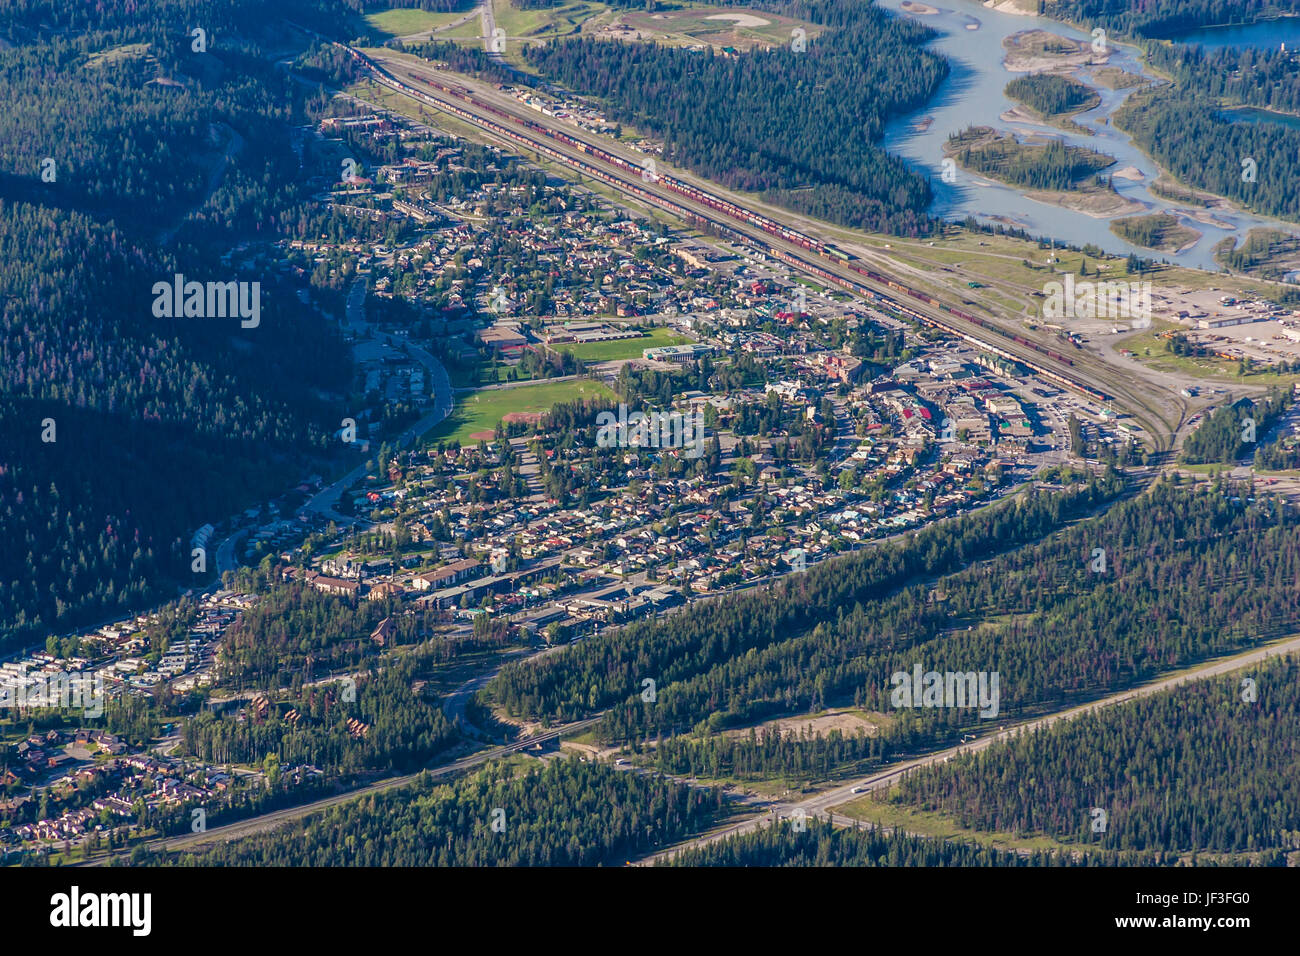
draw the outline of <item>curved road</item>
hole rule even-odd
[[[434,394],[434,408],[392,442],[400,449],[445,420],[454,408],[453,390],[447,373],[440,361],[426,350],[408,342],[405,346],[407,354],[421,364],[429,374]],[[334,512],[334,507],[342,493],[367,473],[367,465],[364,461],[322,490],[301,506],[298,512],[309,511],[324,515],[337,522],[351,524],[355,519]],[[365,329],[364,305],[366,281],[364,276],[358,278],[349,293],[347,305],[347,324],[349,328]]]

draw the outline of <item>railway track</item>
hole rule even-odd
[[[1014,360],[1049,381],[1103,403],[1120,399],[1147,429],[1158,452],[1168,448],[1174,429],[1149,396],[1145,398],[1120,378],[1091,372],[1109,391],[1084,378],[1078,358],[1054,350],[965,311],[945,304],[930,294],[870,268],[838,248],[677,177],[656,173],[652,163],[642,165],[564,131],[510,112],[439,74],[406,67],[406,79],[356,48],[330,40],[360,64],[378,85],[451,115],[502,140],[573,169],[685,221],[744,244],[834,286],[997,355]]]

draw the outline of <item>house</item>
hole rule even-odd
[[[326,575],[315,574],[308,577],[309,583],[314,587],[325,592],[350,597],[354,597],[360,593],[360,581],[326,576]]]
[[[400,598],[406,593],[404,589],[398,585],[390,582],[382,582],[372,587],[367,595],[367,600],[379,600],[391,598]]]
[[[387,646],[391,641],[395,635],[395,626],[390,617],[385,617],[376,627],[370,635],[370,640],[381,647]]]

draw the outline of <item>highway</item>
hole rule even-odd
[[[878,300],[884,300],[951,328],[976,345],[1043,369],[1059,384],[1074,383],[1079,388],[1101,388],[1124,404],[1152,438],[1155,452],[1167,452],[1189,413],[1189,406],[1171,387],[1138,379],[1108,365],[1100,358],[1080,351],[1071,354],[1072,366],[1060,363],[1005,336],[1024,332],[1019,327],[994,331],[963,320],[947,311],[912,298],[903,299],[897,290],[871,280],[847,266],[818,255],[737,218],[733,218],[664,185],[669,177],[642,177],[609,165],[599,167],[590,152],[598,149],[639,170],[644,158],[604,138],[594,143],[594,136],[526,107],[509,96],[462,75],[445,72],[412,57],[380,51],[361,59],[377,83],[471,124],[514,151],[531,151],[579,169],[582,173],[637,199],[699,224],[710,223],[822,281],[830,279]],[[751,199],[736,197],[714,185],[673,169],[671,178],[765,220],[782,212],[756,207]],[[428,85],[430,81],[465,90],[468,98],[456,97]],[[556,139],[549,133],[559,133],[584,148]],[[535,127],[545,127],[549,132],[535,132]]]
[[[1019,734],[1046,728],[1057,722],[1169,690],[1187,683],[1221,676],[1257,664],[1270,657],[1300,652],[1300,636],[1294,636],[1242,654],[1209,662],[1135,688],[1009,727],[971,742],[926,755],[830,789],[804,800],[774,808],[772,814],[753,817],[718,829],[638,861],[637,865],[652,865],[659,860],[668,859],[685,849],[701,846],[732,836],[752,832],[773,818],[788,820],[802,812],[806,817],[829,818],[834,807],[858,798],[861,794],[890,787],[910,770],[946,761],[957,755],[974,753]]]
[[[152,851],[197,851],[206,846],[245,837],[362,797],[411,784],[423,772],[436,778],[456,775],[496,759],[557,739],[562,735],[576,733],[596,723],[601,718],[593,717],[558,727],[530,737],[446,764],[429,767],[415,773],[388,778],[371,784],[304,804],[211,828],[201,833],[189,833],[150,841],[145,846]],[[103,866],[109,857],[101,857],[72,866]]]

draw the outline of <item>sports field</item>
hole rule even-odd
[[[614,398],[614,393],[602,383],[584,379],[556,382],[539,382],[506,389],[484,389],[465,395],[457,395],[452,415],[428,436],[434,440],[458,441],[462,444],[476,444],[480,437],[489,441],[497,425],[506,416],[512,414],[530,415],[544,413],[559,403],[597,397]]]
[[[578,359],[589,362],[598,362],[640,358],[644,349],[689,343],[692,339],[663,328],[653,328],[647,335],[632,339],[621,339],[572,345],[553,346],[559,350],[571,352]]]

